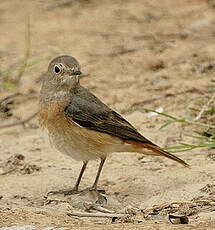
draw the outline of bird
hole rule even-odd
[[[80,84],[80,80],[84,75],[81,71],[80,63],[72,56],[63,55],[55,58],[49,63],[47,72],[44,76],[40,92],[39,109],[39,122],[42,127],[48,131],[51,144],[60,152],[69,156],[78,161],[82,161],[83,164],[76,182],[72,189],[66,190],[53,191],[50,193],[63,193],[64,195],[75,194],[79,192],[79,185],[85,170],[89,161],[99,159],[100,163],[94,183],[89,189],[97,191],[99,178],[106,159],[112,152],[134,152],[147,155],[162,156],[173,160],[187,167],[189,166],[186,162],[172,154],[164,150],[139,133],[136,128],[132,125],[118,113],[110,108],[86,88]]]

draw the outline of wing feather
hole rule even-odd
[[[131,140],[143,143],[154,145],[153,143],[144,137],[127,121],[120,115],[116,112],[112,110],[89,91],[83,87],[81,85],[75,93],[71,102],[65,109],[65,115],[81,126],[86,128],[100,132],[106,133],[120,138],[124,140]]]

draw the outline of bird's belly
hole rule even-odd
[[[92,160],[105,157],[109,154],[113,152],[118,150],[120,151],[122,147],[122,141],[117,138],[104,133],[93,131],[80,126],[74,122],[65,117],[64,116],[63,120],[57,122],[47,126],[51,143],[54,145],[57,150],[77,160],[85,161]]]
[[[53,133],[50,132],[49,135],[51,144],[60,152],[69,156],[76,160],[85,161],[87,161],[105,157],[110,153],[109,151],[105,151],[105,149],[100,148],[96,148],[96,146],[91,142],[87,138],[80,135],[75,132],[63,135],[62,134],[57,132]]]

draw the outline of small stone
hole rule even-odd
[[[188,224],[189,220],[187,216],[183,215],[177,215],[173,214],[175,215],[169,214],[169,221],[173,224]]]

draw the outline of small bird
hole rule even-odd
[[[101,101],[87,89],[80,85],[80,79],[83,75],[81,71],[80,65],[74,57],[70,56],[58,56],[51,61],[48,67],[48,70],[44,77],[40,95],[40,102],[39,121],[42,127],[48,130],[51,143],[55,146],[57,150],[79,161],[84,162],[78,178],[73,189],[67,190],[54,191],[51,193],[62,193],[65,195],[78,193],[80,182],[89,160],[100,159],[100,165],[94,182],[90,189],[97,190],[97,186],[100,175],[107,156],[114,152],[135,152],[148,155],[164,156],[177,162],[185,166],[189,166],[184,161],[162,149],[143,136],[127,121],[119,114],[111,109]]]

